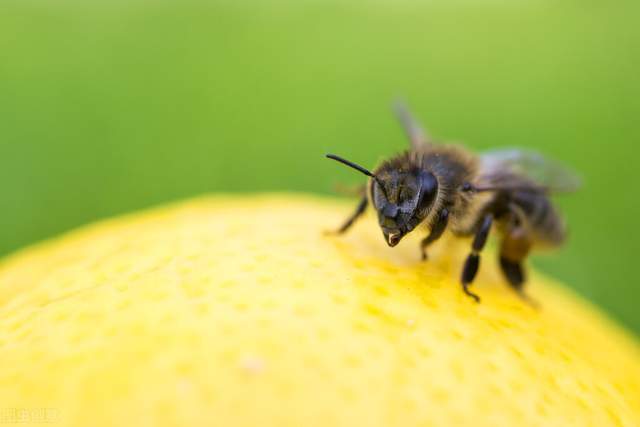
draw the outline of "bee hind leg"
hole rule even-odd
[[[525,301],[535,308],[539,307],[539,304],[528,296],[524,291],[524,287],[526,280],[526,274],[522,264],[523,261],[527,256],[531,248],[531,240],[525,228],[516,223],[510,227],[509,231],[505,235],[501,243],[499,263],[502,271],[511,288]]]
[[[483,219],[474,237],[472,245],[472,250],[465,262],[461,277],[461,281],[464,293],[479,303],[481,298],[476,294],[470,291],[469,288],[476,276],[480,262],[480,254],[486,243],[493,221],[493,216],[489,214],[483,217]]]
[[[526,280],[526,276],[521,262],[510,260],[501,254],[499,261],[500,261],[500,266],[510,286],[518,295],[522,299],[533,307],[535,308],[539,308],[539,304],[524,292],[524,285]]]
[[[365,195],[360,201],[352,215],[346,220],[340,228],[335,231],[329,231],[328,234],[342,234],[346,232],[365,211],[368,205],[368,200]]]

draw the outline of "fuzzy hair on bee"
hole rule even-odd
[[[457,236],[473,238],[469,254],[463,266],[460,281],[464,292],[478,303],[481,298],[469,289],[480,267],[480,255],[492,230],[497,234],[500,241],[499,262],[507,282],[522,298],[527,298],[523,290],[526,277],[523,264],[532,249],[560,246],[565,238],[565,225],[549,198],[551,193],[573,191],[579,187],[579,181],[574,174],[557,163],[531,151],[513,149],[493,151],[478,155],[459,145],[436,143],[418,124],[404,105],[398,104],[394,110],[411,144],[410,149],[382,163],[372,172],[353,162],[331,153],[327,157],[359,171],[371,179],[355,211],[335,233],[341,234],[347,231],[371,204],[377,212],[378,222],[386,243],[394,248],[405,235],[419,228],[425,229],[428,233],[421,243],[420,248],[423,259],[427,260],[427,249],[447,231]]]

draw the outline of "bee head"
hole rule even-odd
[[[327,157],[351,167],[372,178],[371,189],[371,200],[378,214],[378,220],[387,244],[392,247],[398,244],[404,235],[411,231],[427,217],[436,199],[438,188],[438,183],[436,178],[433,174],[422,169],[416,168],[406,170],[388,166],[384,166],[374,174],[361,166],[340,157],[331,154]]]
[[[419,169],[406,171],[394,169],[377,171],[371,186],[371,198],[378,215],[378,220],[385,239],[389,246],[394,247],[406,234],[410,232],[427,217],[436,199],[438,188],[438,181],[432,173]]]

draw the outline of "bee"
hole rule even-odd
[[[376,211],[379,225],[386,242],[390,247],[396,246],[404,236],[420,227],[429,232],[419,245],[423,260],[427,260],[427,249],[439,239],[447,229],[455,236],[472,238],[470,250],[463,266],[460,280],[463,292],[478,303],[481,298],[470,289],[480,266],[480,255],[492,230],[499,236],[499,264],[508,284],[523,298],[528,298],[522,289],[526,279],[523,263],[532,250],[562,245],[566,237],[566,226],[550,199],[552,193],[569,192],[578,189],[579,180],[573,172],[535,152],[516,149],[506,149],[475,154],[458,145],[436,143],[418,124],[404,105],[396,105],[395,112],[410,142],[410,149],[382,163],[372,172],[353,162],[332,154],[326,156],[362,173],[370,178],[355,211],[335,233],[344,234],[366,210],[370,203]]]

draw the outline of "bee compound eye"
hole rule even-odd
[[[432,202],[437,194],[438,188],[438,183],[436,177],[431,173],[423,173],[420,178],[420,198],[419,202],[420,206],[424,207]]]

